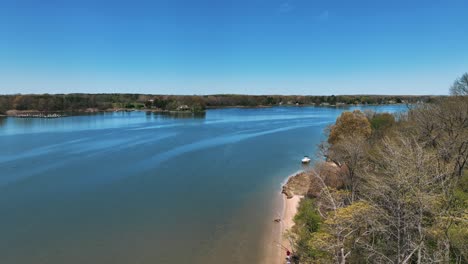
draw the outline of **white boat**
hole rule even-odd
[[[303,156],[305,157],[301,160],[303,162],[301,163],[307,164],[305,163],[310,163],[311,159],[307,156]]]

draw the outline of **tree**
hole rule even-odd
[[[331,127],[328,139],[329,144],[334,144],[343,139],[344,138],[353,137],[357,137],[368,138],[371,134],[371,127],[369,122],[365,115],[359,110],[355,110],[354,112],[343,112],[340,117],[337,117],[336,124]]]
[[[345,187],[349,192],[349,200],[351,203],[355,200],[359,185],[362,180],[360,176],[359,170],[366,166],[366,162],[368,149],[368,143],[361,137],[352,137],[348,136],[343,140],[337,142],[330,147],[327,158],[335,163],[340,169],[341,175],[345,182]]]
[[[149,100],[144,103],[144,104],[147,109],[149,109],[153,107],[153,101]]]
[[[375,235],[387,242],[383,244],[365,245],[368,254],[384,256],[394,263],[431,263],[438,262],[449,263],[445,253],[450,251],[450,242],[446,233],[449,227],[451,217],[448,209],[451,203],[446,203],[450,198],[453,187],[454,179],[451,175],[451,166],[440,162],[436,150],[425,148],[423,144],[410,135],[401,134],[393,138],[384,139],[378,149],[372,156],[372,165],[366,176],[366,184],[360,198],[369,202],[375,208],[381,209],[379,230]]]
[[[412,127],[406,132],[412,133],[428,148],[436,149],[440,159],[445,163],[452,162],[453,169],[453,173],[459,176],[462,175],[463,169],[468,161],[468,97],[449,97],[449,98],[430,104],[425,104],[416,108],[411,110],[408,115],[408,124]]]
[[[468,95],[468,73],[464,73],[460,78],[456,79],[450,89],[450,93],[451,95],[460,96],[464,96]]]
[[[18,95],[14,98],[13,103],[13,105],[14,109],[19,110],[28,110],[32,109],[32,103],[33,101],[31,96],[27,95]]]
[[[391,127],[395,124],[395,118],[392,114],[386,113],[382,113],[380,114],[375,114],[370,120],[371,126],[374,131],[376,130],[380,130],[385,129]]]
[[[358,245],[368,240],[370,231],[369,227],[377,226],[374,222],[380,212],[365,201],[358,201],[350,204],[347,202],[348,192],[331,188],[327,185],[323,175],[313,170],[313,176],[321,185],[321,191],[315,202],[318,214],[323,218],[320,228],[316,228],[313,232],[310,232],[310,239],[307,244],[308,248],[315,253],[312,259],[304,259],[303,255],[300,263],[330,263],[343,264],[348,263],[353,256],[353,252],[359,250]]]
[[[7,111],[11,109],[10,106],[11,108],[10,104],[9,99],[8,97],[0,97],[0,114],[5,114],[6,112]]]

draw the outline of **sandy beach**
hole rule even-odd
[[[291,251],[292,247],[289,241],[286,236],[287,231],[291,229],[294,225],[293,219],[297,212],[300,200],[304,197],[301,195],[295,195],[291,198],[287,198],[286,195],[283,195],[283,214],[282,219],[280,223],[281,237],[281,243],[283,247],[279,247],[281,252],[280,251],[279,263],[285,263],[286,253],[286,247]]]
[[[259,263],[278,264],[282,264],[286,263],[286,250],[288,249],[292,252],[292,247],[289,241],[285,235],[294,225],[294,216],[296,215],[300,201],[304,196],[308,188],[304,176],[304,171],[298,171],[288,177],[282,185],[282,193],[275,198],[276,215],[272,217],[271,222],[266,226],[267,234],[264,241],[265,252],[264,256],[260,259]]]
[[[285,260],[286,256],[286,248],[291,249],[291,245],[285,236],[286,232],[293,227],[294,223],[293,219],[296,213],[300,201],[303,196],[301,195],[295,195],[289,199],[284,194],[280,194],[281,196],[277,198],[276,206],[278,214],[272,218],[267,228],[267,233],[263,243],[264,249],[264,255],[260,258],[259,263],[272,264],[283,264],[287,262]],[[273,221],[278,218],[282,220],[279,222]]]

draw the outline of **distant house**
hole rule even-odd
[[[190,110],[190,107],[187,105],[181,105],[177,107],[177,110],[180,111],[186,111]]]

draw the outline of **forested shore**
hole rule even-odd
[[[239,107],[266,107],[286,105],[308,105],[339,106],[357,104],[396,104],[403,103],[412,104],[420,102],[429,102],[435,100],[437,96],[391,96],[377,95],[299,96],[265,95],[205,95],[201,96],[167,95],[128,94],[17,94],[15,95],[0,95],[0,114],[7,114],[16,113],[20,111],[26,112],[30,111],[37,112],[85,112],[129,110],[169,111],[202,112],[208,108]]]
[[[429,103],[414,105],[405,113],[395,115],[371,112],[344,112],[326,132],[329,138],[320,145],[319,157],[321,161],[303,175],[308,177],[303,182],[308,188],[306,196],[300,203],[293,230],[287,236],[293,245],[295,263],[409,263],[468,263],[468,171],[466,167],[468,159],[468,73],[455,82],[451,89],[452,96],[438,99]]]

